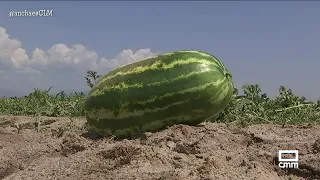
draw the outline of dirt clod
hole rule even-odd
[[[320,153],[320,138],[316,140],[313,146],[313,149],[315,153]]]

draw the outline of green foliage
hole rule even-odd
[[[238,94],[238,89],[235,89],[234,94],[234,99],[226,109],[216,118],[211,121],[218,122],[240,122],[241,124],[264,123],[289,124],[299,124],[306,123],[311,124],[320,122],[320,100],[316,103],[306,102],[306,98],[295,95],[292,90],[281,86],[279,90],[279,95],[274,98],[269,97],[260,89],[259,85],[244,85],[242,88],[244,95],[240,96]],[[86,95],[82,93],[74,93],[67,95],[63,91],[55,95],[49,94],[50,89],[46,90],[42,90],[36,89],[27,96],[19,98],[18,97],[0,98],[0,114],[25,115],[48,116],[64,116],[75,117],[84,116],[83,106],[86,98]]]
[[[311,124],[320,122],[320,102],[314,103],[304,101],[307,99],[304,97],[300,97],[294,94],[293,91],[282,86],[279,89],[279,95],[274,98],[269,98],[266,93],[261,93],[261,88],[257,85],[244,85],[242,88],[245,96],[237,96],[237,89],[235,92],[235,100],[231,102],[229,106],[215,119],[212,121],[225,122],[230,122],[235,121],[246,124],[259,123],[291,124],[298,124],[307,123]]]
[[[95,85],[101,76],[102,75],[97,74],[97,72],[93,71],[87,71],[87,74],[85,78],[86,80],[87,85],[91,88]]]
[[[19,98],[17,97],[4,98],[0,98],[0,114],[25,115],[31,115],[52,116],[70,116],[74,117],[79,116],[83,116],[84,112],[83,109],[83,105],[86,97],[84,93],[74,93],[67,95],[63,91],[55,95],[49,94],[50,89],[46,90],[42,90],[36,89],[31,93],[27,96]]]

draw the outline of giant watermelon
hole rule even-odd
[[[217,58],[207,53],[199,51],[176,51],[143,60],[117,68],[102,77],[89,93],[84,106],[88,125],[97,132],[104,136],[114,135],[120,137],[127,137],[131,135],[139,134],[147,131],[152,132],[160,130],[168,126],[176,124],[183,124],[194,125],[204,121],[218,114],[223,111],[231,100],[234,88],[232,77],[222,62]]]

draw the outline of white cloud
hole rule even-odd
[[[28,55],[26,53],[25,49],[19,48],[15,50],[11,57],[12,63],[13,64],[15,68],[20,69],[22,69],[27,62],[28,60]]]
[[[37,65],[41,67],[45,67],[49,63],[49,59],[47,55],[46,56],[46,52],[41,49],[37,48],[33,51],[32,59],[30,60],[30,64]]]
[[[12,66],[15,68],[19,68],[17,69],[23,68],[28,59],[28,57],[25,50],[21,48],[21,42],[15,39],[11,39],[4,28],[0,27],[0,63],[5,65]]]
[[[18,69],[31,68],[38,69],[42,69],[49,66],[68,67],[72,67],[83,70],[88,69],[98,69],[99,66],[102,66],[103,68],[112,69],[122,65],[126,64],[156,55],[156,53],[152,53],[150,49],[141,49],[135,52],[129,49],[122,51],[119,55],[112,59],[102,58],[98,59],[97,53],[80,44],[73,45],[72,47],[68,47],[67,45],[62,43],[53,45],[50,49],[46,51],[37,47],[32,53],[32,55],[29,59],[25,49],[22,48],[22,44],[19,40],[11,39],[9,35],[4,28],[0,27],[0,63],[9,65],[13,68]]]
[[[123,50],[118,56],[114,58],[109,60],[105,58],[102,58],[100,62],[100,65],[101,69],[106,69],[108,70],[113,69],[120,66],[140,60],[150,57],[154,56],[158,53],[155,53],[151,52],[151,49],[141,49],[135,52],[129,49],[125,50]]]
[[[100,74],[104,74],[113,69],[120,66],[146,58],[154,56],[157,54],[148,49],[140,49],[135,52],[129,49],[122,51],[119,55],[114,58],[110,58],[98,57],[96,52],[81,44],[77,44],[69,47],[65,44],[55,44],[49,50],[44,50],[39,47],[30,52],[29,56],[19,40],[11,38],[5,28],[0,27],[0,79],[0,84],[6,83],[6,88],[20,89],[22,93],[34,88],[48,88],[48,86],[54,86],[58,89],[65,90],[63,89],[85,88],[86,86],[84,79],[85,74],[87,70],[95,70]],[[2,96],[1,91],[1,86],[0,89],[0,96]]]
[[[37,69],[42,69],[49,66],[58,67],[72,67],[78,70],[79,71],[84,71],[87,69],[94,69],[97,67],[97,63],[98,57],[96,53],[96,52],[89,50],[84,46],[80,44],[73,45],[73,47],[68,47],[67,45],[63,44],[54,44],[50,49],[45,52],[45,51],[39,48],[37,48],[33,51],[33,55],[31,60],[30,61],[29,65],[33,68]]]

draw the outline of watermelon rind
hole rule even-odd
[[[87,97],[84,107],[88,124],[97,132],[104,136],[108,136],[113,135],[119,137],[126,137],[147,132],[154,132],[175,124],[179,124],[196,125],[212,117],[217,115],[224,110],[231,100],[233,95],[234,87],[231,73],[228,71],[223,62],[214,56],[205,52],[193,50],[182,50],[160,55],[122,66],[104,75],[92,88]]]

